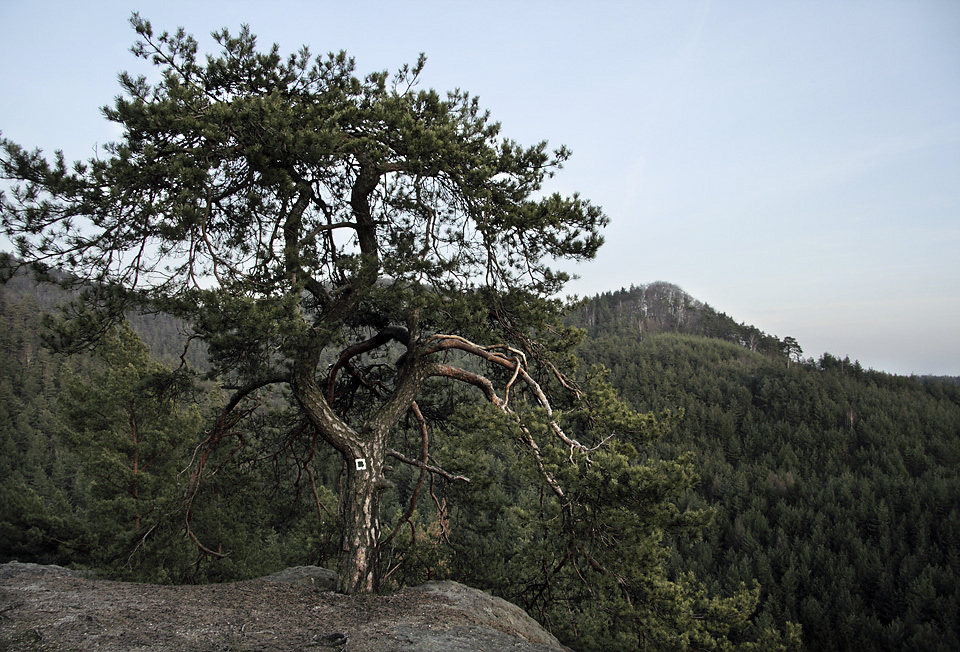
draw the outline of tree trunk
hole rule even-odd
[[[378,590],[379,575],[380,498],[388,483],[383,477],[384,454],[382,445],[374,445],[365,453],[368,457],[347,460],[346,480],[342,492],[340,510],[342,525],[341,547],[339,557],[339,576],[338,591],[345,594],[368,593]]]
[[[341,517],[342,531],[338,573],[338,591],[346,594],[375,592],[378,588],[379,574],[380,498],[383,490],[393,485],[384,476],[388,436],[390,430],[411,405],[418,389],[426,375],[425,366],[410,364],[404,368],[394,394],[361,429],[355,430],[342,421],[332,409],[317,385],[311,371],[298,375],[294,383],[295,394],[310,420],[317,428],[322,438],[340,452],[346,465],[346,477],[341,492],[339,512]]]

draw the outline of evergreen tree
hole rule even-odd
[[[39,333],[41,320],[37,300],[31,295],[10,295],[4,287],[0,292],[0,559],[66,564],[85,561],[89,551],[86,524],[75,513],[77,461],[61,438],[53,396],[59,390],[59,379],[68,361],[52,355],[41,345]]]
[[[314,59],[305,48],[284,60],[276,46],[261,53],[250,31],[215,33],[223,52],[201,62],[195,40],[183,31],[156,35],[148,22],[135,15],[131,22],[141,38],[133,50],[160,68],[160,82],[121,75],[123,95],[103,113],[123,128],[123,140],[106,148],[107,155],[69,168],[60,155],[53,162],[4,140],[0,168],[13,187],[2,196],[3,225],[21,260],[56,267],[59,281],[80,291],[79,299],[65,309],[55,345],[68,349],[103,335],[127,310],[167,311],[189,323],[190,337],[208,346],[214,373],[232,392],[195,459],[202,466],[210,449],[237,439],[241,421],[253,413],[254,394],[265,387],[287,388],[301,419],[289,436],[324,442],[339,452],[346,469],[341,500],[340,590],[371,591],[379,581],[380,498],[389,485],[387,458],[434,474],[443,473],[419,447],[398,451],[393,443],[402,420],[427,428],[415,401],[430,378],[468,384],[508,414],[524,392],[551,425],[544,433],[570,449],[572,462],[587,454],[586,448],[564,432],[552,414],[550,392],[576,391],[534,337],[559,311],[554,297],[567,278],[549,267],[553,259],[591,259],[600,244],[604,213],[579,197],[539,196],[543,183],[570,155],[564,147],[551,152],[544,143],[526,148],[499,137],[499,128],[468,94],[416,90],[424,59],[392,76],[377,72],[360,79],[346,54]],[[541,437],[525,425],[519,435],[551,490],[560,497],[564,491],[543,460]]]
[[[807,650],[899,650],[923,643],[923,649],[954,650],[960,635],[956,577],[960,571],[956,531],[960,477],[960,406],[953,383],[932,379],[904,378],[866,370],[854,362],[827,355],[816,363],[755,354],[744,346],[700,337],[662,334],[639,341],[619,339],[616,327],[585,340],[578,352],[584,361],[621,367],[609,378],[640,411],[683,408],[685,417],[653,446],[667,459],[689,450],[701,476],[697,494],[680,501],[687,507],[716,506],[714,521],[701,542],[678,539],[668,567],[677,574],[691,570],[716,595],[756,579],[761,584],[757,622],[785,628],[790,621],[801,624]]]
[[[102,340],[95,351],[104,368],[87,379],[68,373],[60,402],[66,432],[65,438],[81,461],[88,499],[86,520],[94,538],[95,564],[112,567],[135,551],[155,548],[157,539],[161,546],[177,545],[168,537],[154,536],[157,528],[167,528],[183,490],[178,480],[200,428],[201,414],[195,393],[187,378],[172,372],[151,359],[148,348],[125,323],[117,332]]]

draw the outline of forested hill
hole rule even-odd
[[[608,367],[612,383],[640,411],[683,410],[683,419],[647,453],[670,459],[689,453],[700,476],[698,489],[685,499],[694,507],[712,506],[715,516],[700,542],[677,542],[669,565],[674,576],[691,570],[717,595],[729,595],[742,583],[761,583],[760,624],[801,623],[807,650],[958,650],[960,643],[960,388],[952,381],[891,376],[826,354],[817,361],[801,357],[798,343],[763,333],[716,311],[669,284],[660,282],[601,295],[585,301],[569,318],[588,332],[579,352],[583,370],[596,363]],[[232,556],[202,565],[176,528],[151,530],[152,552],[137,544],[143,533],[122,540],[112,523],[128,498],[106,499],[109,486],[76,470],[91,460],[64,438],[59,398],[96,365],[90,359],[55,357],[39,345],[40,311],[57,301],[48,291],[16,280],[0,291],[0,559],[94,566],[106,559],[160,569],[183,569],[183,575],[151,575],[151,581],[208,581],[248,577],[287,565],[322,562],[336,541],[330,530],[317,531],[316,505],[333,499],[319,483],[314,495],[305,484],[293,503],[265,488],[275,485],[275,466],[244,467],[220,476],[231,501],[205,503],[212,515],[195,518],[202,538],[229,542]],[[182,346],[176,321],[157,318],[136,323],[151,350],[172,365],[178,362]],[[152,503],[139,496],[140,511],[159,510],[183,493],[177,486],[158,485]],[[194,446],[187,440],[169,443],[188,459]],[[168,418],[189,421],[190,413],[172,411]],[[216,523],[216,531],[200,532],[201,522]],[[122,385],[95,391],[123,391]]]
[[[583,302],[582,307],[571,315],[570,322],[586,330],[589,338],[620,336],[641,341],[654,334],[668,332],[716,338],[736,343],[750,350],[774,355],[788,352],[783,341],[746,323],[737,323],[733,318],[690,296],[678,286],[662,281],[652,283],[600,294]]]
[[[167,314],[147,315],[128,315],[128,321],[150,350],[152,357],[172,367],[180,364],[182,355],[193,366],[203,369],[207,366],[203,348],[194,343],[185,348],[186,340],[183,322]],[[4,312],[29,313],[28,321],[34,325],[31,337],[39,343],[43,332],[41,324],[43,313],[53,313],[71,297],[57,285],[36,283],[29,272],[21,271],[0,286],[0,305]]]
[[[691,570],[719,593],[756,578],[762,586],[761,613],[777,622],[800,622],[809,650],[960,650],[960,389],[954,379],[906,378],[864,369],[857,363],[824,354],[819,361],[790,359],[783,342],[717,313],[669,284],[658,283],[599,296],[588,302],[572,319],[589,333],[579,352],[583,363],[605,365],[615,386],[638,410],[684,410],[684,416],[677,428],[658,444],[658,453],[669,459],[690,450],[701,477],[699,490],[690,501],[715,507],[715,521],[702,543],[679,547],[672,561],[676,571]]]

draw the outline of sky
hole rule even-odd
[[[815,360],[825,352],[894,374],[960,375],[960,3],[955,0],[870,1],[524,1],[499,2],[403,1],[125,1],[71,2],[0,0],[0,132],[22,146],[64,151],[69,160],[86,159],[121,133],[99,113],[118,94],[117,73],[150,71],[128,51],[137,38],[128,21],[133,10],[150,20],[156,32],[184,27],[200,41],[201,51],[215,52],[211,31],[248,24],[264,48],[277,42],[285,55],[307,44],[316,55],[344,49],[356,59],[358,72],[394,71],[425,53],[429,59],[420,84],[443,92],[459,88],[474,94],[503,126],[503,135],[528,146],[544,140],[571,148],[574,155],[546,190],[576,193],[603,207],[611,222],[597,259],[568,269],[579,276],[567,289],[581,297],[657,281],[672,282],[715,309],[781,338],[792,335]]]

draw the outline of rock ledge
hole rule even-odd
[[[452,582],[433,582],[384,596],[345,596],[329,591],[331,572],[311,567],[300,567],[255,580],[218,585],[164,586],[97,580],[61,567],[12,562],[0,565],[0,650],[66,650],[198,652],[212,650],[233,650],[239,652],[339,651],[350,652],[485,652],[504,650],[519,652],[560,652],[567,649],[518,607],[486,593]]]

